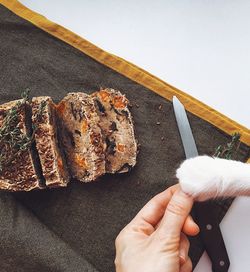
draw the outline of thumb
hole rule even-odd
[[[187,218],[192,208],[193,204],[193,199],[179,189],[173,195],[171,199],[168,204],[160,225],[158,229],[159,232],[161,237],[172,238],[179,238],[185,221]]]

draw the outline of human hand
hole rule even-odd
[[[169,188],[163,192],[157,195],[149,201],[135,217],[120,233],[116,239],[116,257],[115,262],[116,268],[116,272],[190,272],[192,269],[192,263],[188,256],[189,244],[186,234],[193,236],[199,233],[199,228],[189,215],[193,204],[193,199],[185,194],[181,191],[178,184]]]

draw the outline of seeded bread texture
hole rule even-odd
[[[69,177],[65,160],[63,152],[59,146],[58,139],[57,124],[55,112],[55,107],[53,102],[51,98],[47,96],[41,97],[34,97],[32,100],[32,121],[35,128],[34,137],[35,135],[36,146],[41,164],[44,178],[45,178],[46,186],[51,187],[65,187],[69,181]]]
[[[41,189],[47,187],[62,187],[67,186],[70,176],[84,182],[94,181],[99,177],[106,173],[123,173],[127,172],[136,164],[137,148],[132,117],[128,107],[129,102],[125,96],[118,91],[113,89],[103,89],[90,95],[81,92],[73,93],[69,93],[58,105],[54,105],[52,98],[47,96],[33,97],[31,104],[27,102],[21,105],[18,114],[18,127],[23,135],[31,136],[33,131],[34,140],[31,147],[27,150],[23,151],[0,172],[0,189],[12,191],[28,191],[36,188]],[[23,100],[18,100],[4,104],[0,106],[0,128],[4,120],[5,116],[10,109]]]
[[[75,178],[83,182],[89,182],[95,180],[105,173],[105,156],[104,151],[105,147],[99,125],[99,117],[96,111],[93,98],[87,94],[78,92],[79,93],[70,93],[58,104],[57,109],[58,115],[60,120],[60,124],[62,132],[62,144],[65,150],[66,155],[71,174]]]
[[[0,173],[0,189],[4,190],[13,191],[29,191],[35,189],[39,189],[43,188],[41,181],[41,176],[39,167],[36,161],[34,152],[31,148],[22,152],[13,159]],[[18,112],[18,122],[17,126],[20,130],[22,134],[30,136],[31,131],[26,125],[29,118],[27,113],[29,105],[26,103],[21,106]],[[7,113],[12,107],[16,106],[19,101],[20,104],[21,100],[17,100],[0,105],[0,127],[2,126],[5,117]]]
[[[103,89],[91,95],[95,101],[95,105],[100,119],[99,124],[102,130],[107,146],[105,154],[106,158],[106,173],[121,173],[128,172],[131,168],[135,166],[136,162],[137,150],[137,143],[135,137],[133,122],[131,114],[128,108],[129,101],[121,92],[113,89]]]

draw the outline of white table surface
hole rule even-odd
[[[98,0],[89,1],[85,0],[45,0],[41,1],[27,0],[21,0],[22,3],[53,21],[64,26],[105,50],[124,58],[141,67],[169,83],[195,97],[241,124],[249,128],[250,122],[250,0],[218,0],[212,1],[184,0],[180,1],[172,0],[160,0],[156,1],[142,0],[108,0],[104,1]],[[250,271],[250,218],[249,214],[250,198],[237,198],[221,224],[223,234],[231,262],[230,272]],[[212,267],[205,253],[194,272],[210,272]]]

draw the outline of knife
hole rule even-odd
[[[217,218],[216,207],[214,201],[205,201],[207,202],[194,203],[194,211],[197,222],[200,228],[200,236],[204,247],[212,263],[212,272],[227,272],[230,266],[230,262],[222,235]],[[179,131],[184,149],[185,155],[187,159],[193,157],[198,156],[198,151],[196,145],[189,122],[187,116],[185,109],[182,103],[174,95],[173,99],[173,103],[174,111]]]

